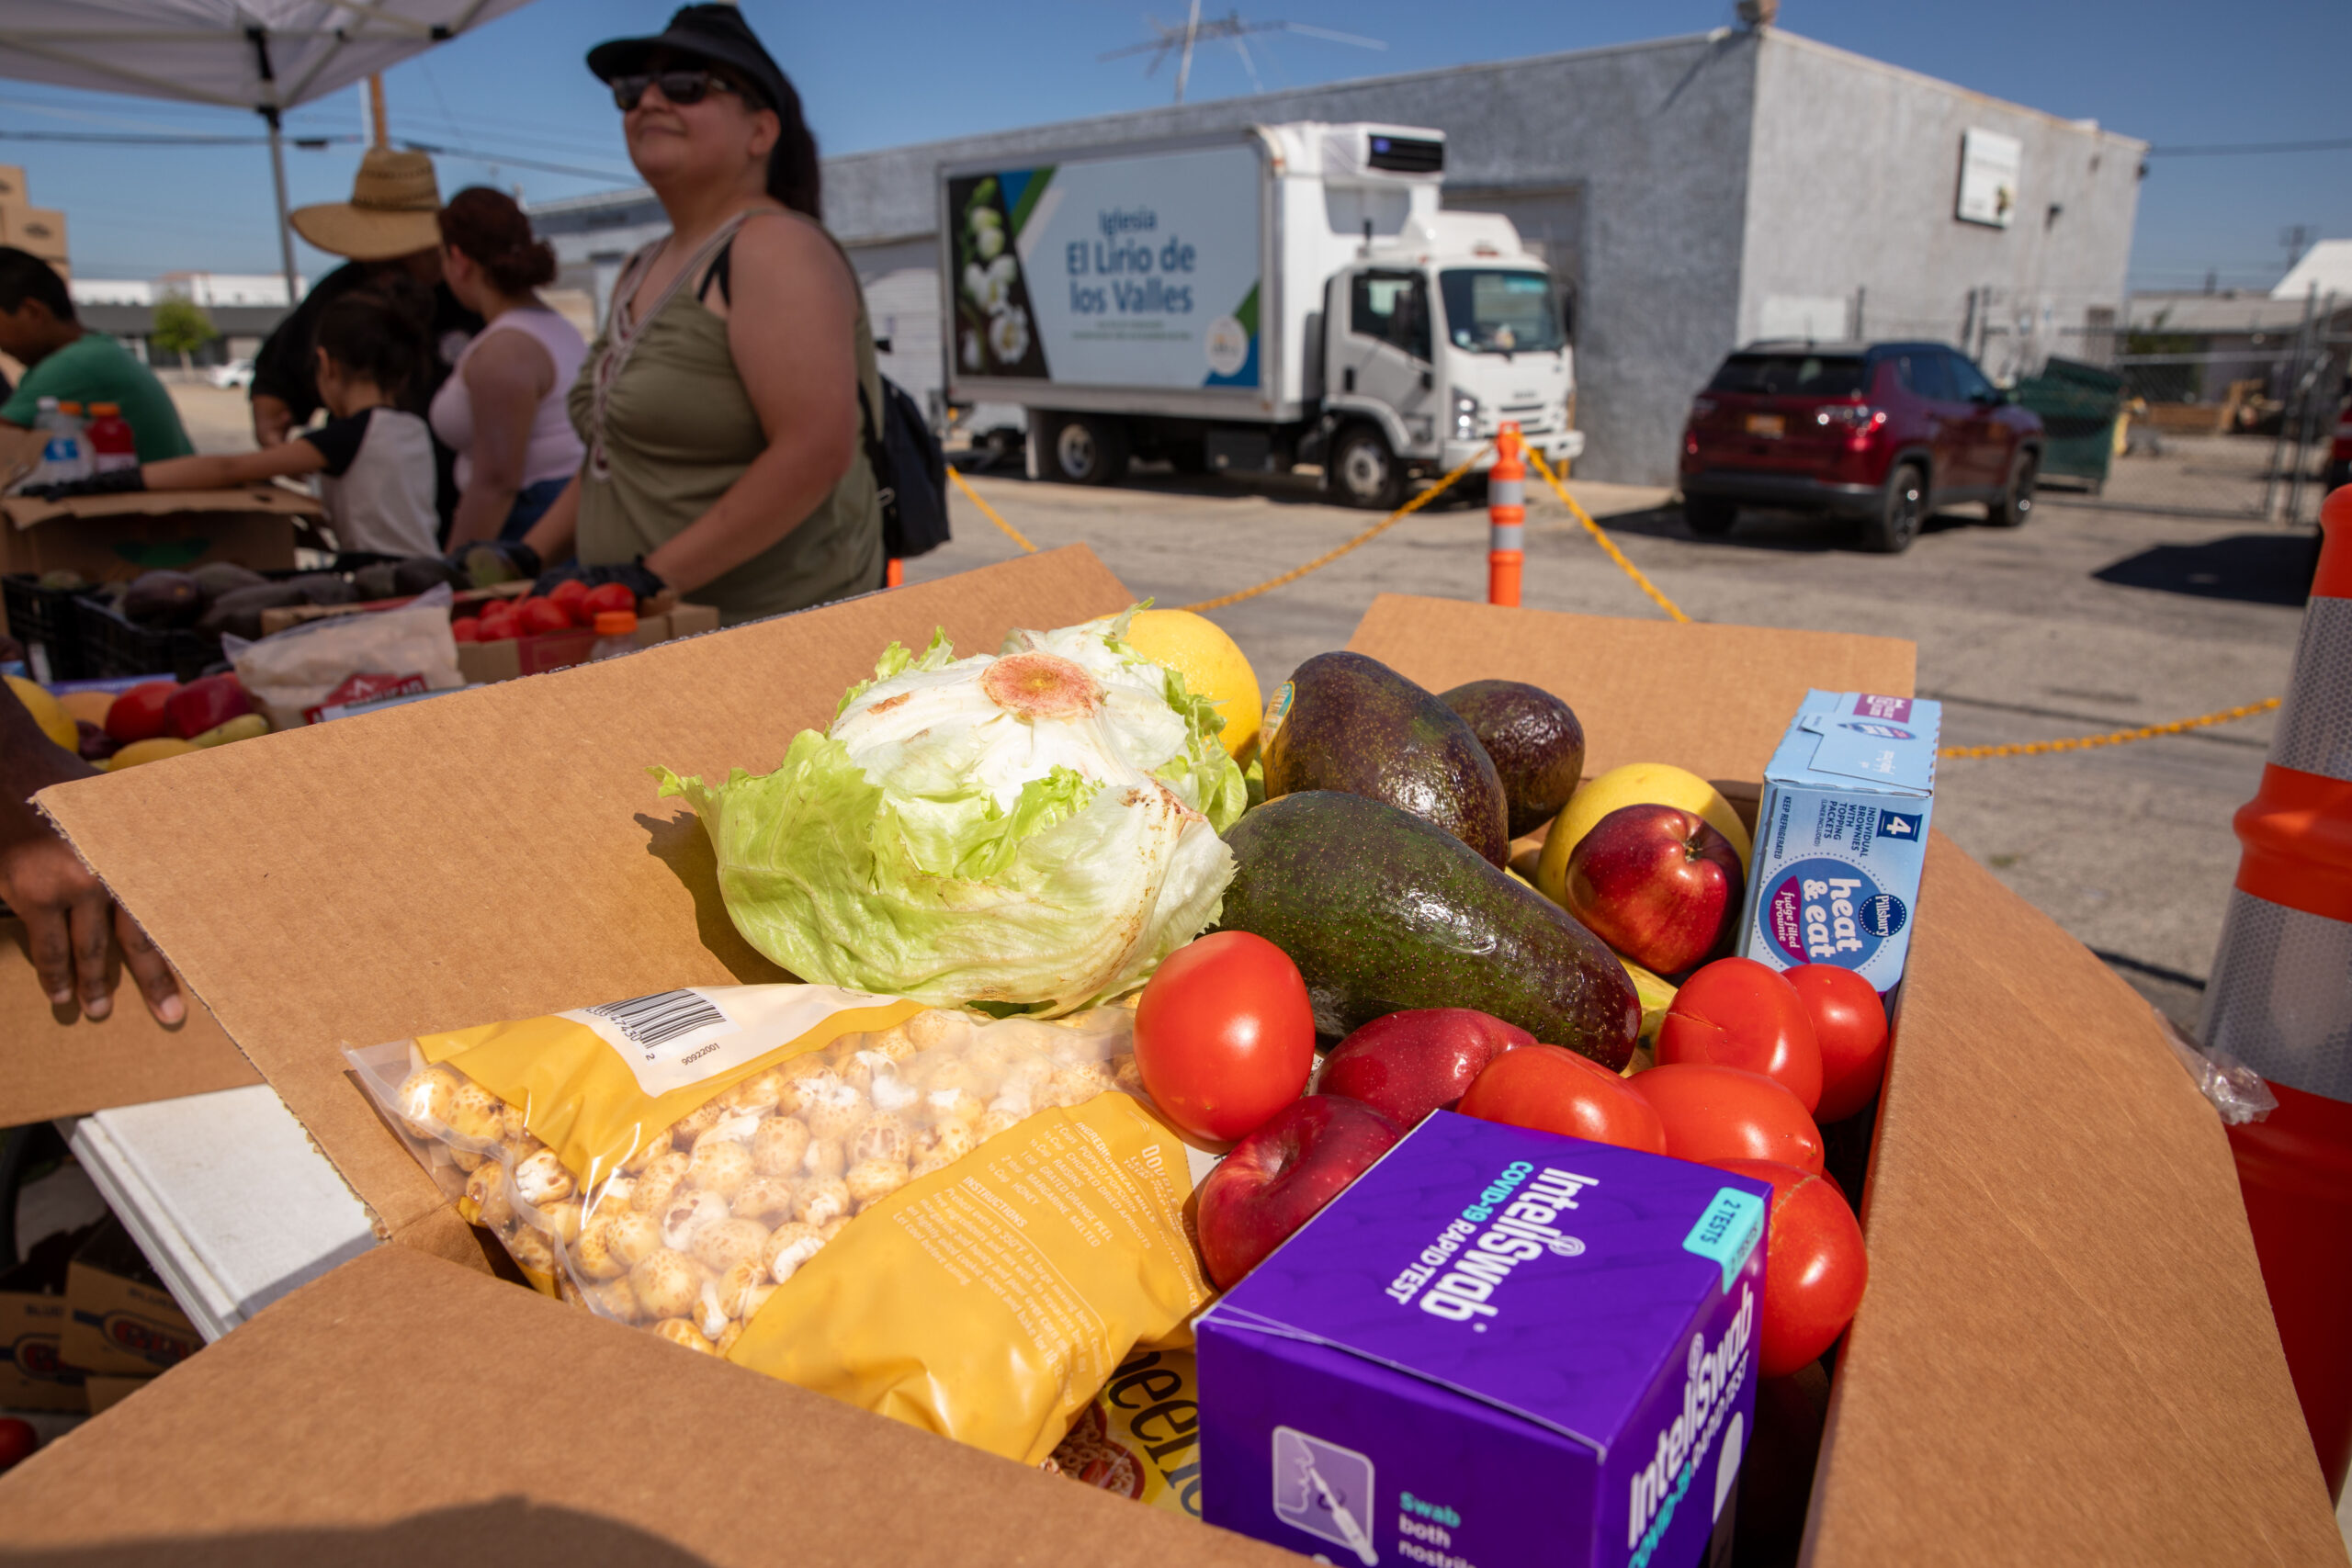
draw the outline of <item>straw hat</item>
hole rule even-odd
[[[309,205],[293,210],[288,217],[292,226],[311,245],[328,253],[361,262],[388,259],[437,247],[442,243],[436,217],[441,205],[432,160],[424,152],[371,149],[364,154],[355,179],[351,201]]]

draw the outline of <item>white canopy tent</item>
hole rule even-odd
[[[518,7],[527,0],[0,0],[0,77],[244,109],[260,114],[268,127],[282,263],[290,296],[297,287],[281,131],[283,112],[334,92]]]

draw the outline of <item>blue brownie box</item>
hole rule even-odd
[[[1689,1568],[1726,1539],[1745,1437],[1752,1428],[1768,1190],[1765,1184],[1682,1161],[1437,1111],[1197,1320],[1203,1498],[1206,1521],[1327,1561],[1476,1568]]]

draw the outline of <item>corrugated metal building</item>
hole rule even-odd
[[[933,180],[939,164],[1000,157],[1036,161],[1054,152],[1287,120],[1374,120],[1442,129],[1448,135],[1448,206],[1505,213],[1561,276],[1572,304],[1587,477],[1670,483],[1687,401],[1730,348],[1758,336],[1927,337],[2001,344],[1996,376],[2037,363],[2066,333],[2115,322],[2121,309],[2144,142],[2005,102],[1768,28],[1475,65],[1053,124],[826,160],[826,219],[859,267],[889,374],[920,396],[941,384]],[[545,204],[531,213],[567,266],[564,284],[594,289],[600,311],[624,256],[664,231],[660,208],[639,189]]]

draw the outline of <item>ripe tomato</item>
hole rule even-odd
[[[595,615],[608,611],[625,610],[634,612],[638,607],[635,593],[624,583],[611,582],[586,590],[581,607],[582,624],[593,626]]]
[[[1457,1108],[1464,1115],[1659,1154],[1668,1153],[1666,1133],[1657,1111],[1618,1075],[1564,1048],[1537,1043],[1509,1051],[1489,1065],[1464,1095]]]
[[[1791,1091],[1810,1115],[1820,1100],[1823,1081],[1822,1058],[1808,1011],[1792,986],[1777,971],[1750,958],[1727,957],[1708,964],[1694,973],[1677,992],[1660,1028],[1655,1055],[1660,1065],[1697,1063],[1721,1065],[1767,1076]]]
[[[1204,1139],[1224,1142],[1240,1138],[1299,1096],[1314,1061],[1315,1031],[1312,1006],[1296,965],[1274,944],[1250,932],[1224,931],[1198,939],[1164,959],[1140,997],[1134,1025],[1136,1063],[1151,1099],[1178,1126]]]
[[[453,621],[451,629],[454,640],[460,644],[479,642],[481,638],[481,622],[477,616]]]
[[[1843,1197],[1822,1177],[1778,1162],[1737,1159],[1716,1162],[1723,1169],[1772,1184],[1758,1352],[1758,1374],[1767,1380],[1793,1373],[1818,1359],[1848,1326],[1866,1288],[1868,1267],[1860,1224]]]
[[[1769,1077],[1728,1066],[1695,1064],[1657,1066],[1627,1080],[1628,1087],[1656,1108],[1664,1127],[1668,1156],[1706,1165],[1731,1159],[1766,1159],[1796,1166],[1817,1176],[1824,1169],[1825,1149],[1821,1134],[1794,1095]]]
[[[544,597],[528,597],[522,601],[516,613],[517,626],[522,635],[529,636],[572,630],[572,617],[562,605]]]
[[[32,1454],[40,1446],[38,1433],[28,1422],[15,1417],[0,1418],[0,1472],[5,1472]]]
[[[516,637],[520,630],[515,613],[510,604],[498,602],[484,609],[478,618],[478,640],[484,642],[511,639]]]
[[[142,682],[121,693],[109,706],[103,728],[116,740],[126,743],[165,736],[169,728],[168,701],[178,689],[178,683],[168,680]]]
[[[551,602],[562,607],[576,625],[585,626],[593,624],[593,617],[582,615],[582,604],[590,591],[585,583],[577,579],[566,579],[551,589],[547,596]]]
[[[1856,972],[1834,964],[1815,964],[1791,969],[1784,976],[1797,992],[1812,1021],[1822,1064],[1822,1090],[1815,1117],[1822,1124],[1841,1121],[1863,1109],[1877,1092],[1883,1077],[1889,1043],[1889,1029],[1884,1006],[1874,987]]]

